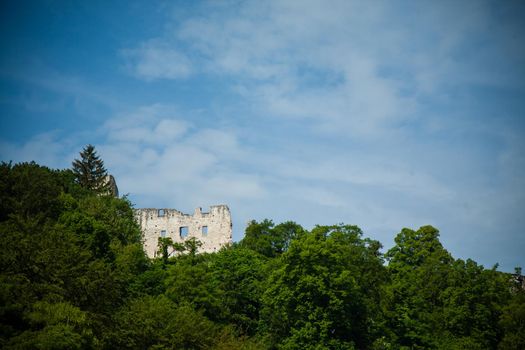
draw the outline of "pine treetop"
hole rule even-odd
[[[100,159],[93,145],[87,144],[80,153],[80,159],[75,159],[72,163],[73,168],[72,169],[76,179],[77,183],[84,187],[99,193],[104,193],[108,192],[108,173],[105,167],[102,159]]]

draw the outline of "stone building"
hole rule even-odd
[[[144,248],[148,256],[151,258],[155,257],[158,249],[158,237],[169,237],[175,242],[181,243],[185,240],[194,237],[203,243],[198,252],[213,252],[217,251],[222,247],[232,242],[232,222],[229,208],[225,205],[211,206],[209,212],[202,212],[201,208],[197,208],[192,215],[183,213],[174,209],[157,209],[153,208],[141,209],[136,209],[135,214],[137,220],[143,232]]]

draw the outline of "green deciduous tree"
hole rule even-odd
[[[27,314],[27,318],[31,326],[31,330],[27,330],[11,339],[5,346],[7,349],[86,349],[93,348],[97,342],[93,335],[88,323],[87,313],[82,311],[78,308],[66,302],[51,303],[43,301],[37,301],[32,306],[32,310]]]
[[[290,221],[275,226],[271,220],[266,219],[260,222],[252,220],[247,227],[245,231],[245,235],[243,239],[240,243],[242,247],[250,249],[268,257],[274,257],[282,253],[287,250],[290,243],[293,239],[304,233],[304,229],[299,225]]]
[[[495,267],[491,269],[486,269],[469,259],[465,261],[459,259],[454,262],[448,275],[447,284],[440,296],[442,310],[436,310],[435,313],[442,313],[443,321],[435,326],[435,332],[439,335],[436,342],[442,348],[462,348],[463,344],[469,344],[468,348],[477,349],[495,349],[501,337],[501,330],[498,326],[498,321],[501,314],[501,307],[511,298],[506,275],[496,271]]]
[[[0,221],[5,221],[10,216],[17,216],[18,222],[26,226],[31,225],[37,226],[43,224],[47,220],[54,220],[59,214],[61,209],[59,196],[65,186],[65,176],[60,171],[52,170],[46,167],[41,166],[33,162],[29,163],[22,163],[14,165],[2,162],[0,165]]]
[[[254,335],[257,330],[262,294],[264,290],[264,282],[267,276],[267,271],[265,265],[267,259],[263,256],[251,250],[243,248],[238,246],[234,246],[220,251],[210,257],[209,264],[211,265],[210,280],[210,285],[217,290],[220,295],[224,317],[219,322],[234,324],[242,334]]]
[[[376,335],[375,323],[380,324],[377,309],[379,291],[384,281],[385,273],[378,249],[381,245],[361,238],[362,233],[360,229],[354,226],[321,226],[293,241],[288,250],[281,256],[281,266],[271,274],[263,298],[262,327],[273,339],[274,343],[285,349],[340,349],[365,348],[371,345]]]
[[[514,293],[509,303],[504,307],[499,323],[504,333],[503,339],[499,345],[498,349],[505,350],[512,350],[525,349],[525,290],[521,289],[514,290]]]
[[[132,300],[115,317],[116,324],[115,331],[106,341],[111,348],[128,349],[201,349],[208,348],[214,343],[217,332],[217,328],[214,324],[188,305],[182,305],[178,306],[165,296],[147,296]]]
[[[212,283],[211,276],[211,266],[208,255],[199,255],[194,257],[190,255],[184,254],[171,259],[166,271],[167,273],[165,281],[166,295],[172,300],[179,305],[186,304],[190,305],[197,310],[203,311],[205,316],[211,319],[216,320],[224,318],[225,308],[223,307],[221,291],[218,286]]]
[[[401,345],[416,348],[430,348],[435,340],[434,327],[441,320],[435,318],[439,316],[435,311],[441,306],[440,293],[447,286],[446,282],[453,260],[450,254],[444,249],[439,240],[439,231],[431,226],[425,226],[416,231],[405,228],[395,238],[396,245],[387,252],[386,256],[389,262],[388,266],[392,281],[390,291],[391,303],[391,322],[390,327],[396,334]]]
[[[439,231],[431,226],[424,226],[417,230],[403,229],[395,239],[396,245],[387,252],[386,256],[389,261],[388,267],[392,282],[389,287],[389,327],[396,335],[398,344],[403,347],[414,349],[495,349],[501,337],[501,330],[498,323],[502,307],[510,297],[507,277],[493,269],[487,270],[470,260],[455,260],[439,241]]]

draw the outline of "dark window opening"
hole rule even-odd
[[[188,235],[188,227],[180,227],[179,230],[179,234],[181,238],[186,238]]]
[[[165,210],[163,209],[159,209],[158,212],[158,216],[160,217],[164,217],[165,215]]]
[[[166,230],[161,230],[160,232],[160,236],[164,238],[165,236],[166,238]]]
[[[202,235],[203,236],[207,236],[208,234],[208,226],[202,226],[202,231],[201,229]]]

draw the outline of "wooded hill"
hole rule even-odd
[[[380,242],[366,238],[358,227],[348,225],[318,226],[309,232],[291,221],[275,225],[272,221],[250,222],[243,240],[214,254],[197,254],[198,242],[188,241],[179,256],[149,260],[142,249],[140,229],[134,221],[131,202],[96,192],[97,187],[83,186],[72,170],[52,170],[34,163],[0,165],[0,348],[10,349],[525,349],[525,291],[514,283],[510,274],[498,272],[496,267],[487,269],[471,260],[455,259],[440,243],[437,229],[427,226],[415,230],[403,229],[395,238],[396,246],[382,254]]]

